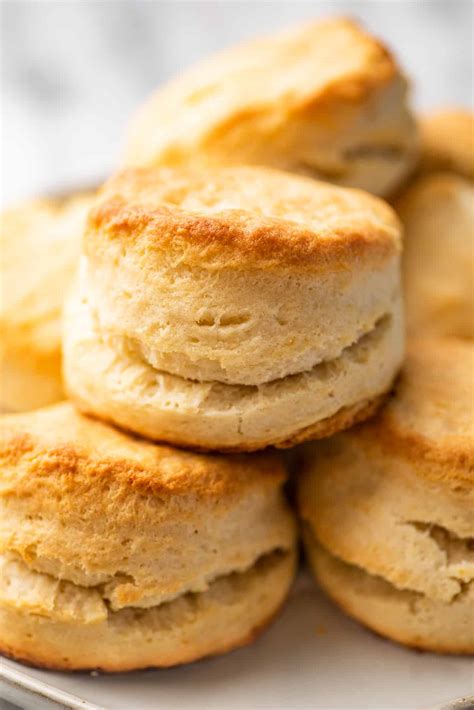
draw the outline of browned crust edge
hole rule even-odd
[[[367,399],[354,405],[342,408],[333,415],[308,427],[302,429],[284,441],[274,444],[275,447],[280,449],[289,448],[309,440],[315,440],[329,437],[338,432],[351,427],[373,416],[385,402],[389,395],[389,391],[387,391],[371,399]]]
[[[103,198],[90,212],[84,241],[86,254],[93,257],[94,242],[106,239],[136,244],[145,241],[147,252],[164,253],[185,252],[185,245],[191,245],[196,251],[195,264],[212,271],[218,268],[235,269],[254,268],[286,272],[291,269],[307,272],[341,268],[341,265],[362,263],[369,259],[379,265],[400,252],[398,237],[393,232],[401,227],[398,218],[386,208],[384,227],[365,221],[357,228],[334,226],[329,240],[324,231],[318,232],[283,220],[279,223],[274,219],[249,220],[243,228],[235,215],[217,214],[212,216],[187,214],[183,212],[175,214],[165,208],[146,209],[138,205],[128,204],[122,198]],[[125,177],[133,172],[130,168],[124,172]],[[349,189],[333,187],[335,191]],[[378,198],[373,197],[374,209]],[[138,168],[134,172],[146,171]]]
[[[287,599],[285,599],[279,608],[239,640],[213,651],[208,654],[192,656],[187,658],[149,666],[132,666],[125,664],[113,667],[106,664],[102,666],[76,667],[70,664],[59,664],[47,660],[38,655],[30,654],[20,651],[16,651],[13,646],[9,645],[4,646],[0,644],[0,655],[33,668],[63,672],[86,673],[96,671],[109,674],[124,673],[147,670],[170,668],[213,658],[233,651],[251,644],[264,632],[280,614]]]
[[[212,446],[203,445],[196,441],[183,440],[178,437],[170,437],[166,439],[152,439],[120,425],[111,418],[100,416],[88,409],[82,401],[75,401],[76,405],[81,412],[91,418],[108,423],[132,436],[138,436],[160,445],[165,445],[201,453],[216,454],[239,454],[254,453],[268,448],[287,449],[306,441],[326,438],[363,421],[374,415],[384,403],[389,395],[390,390],[387,391],[371,399],[367,399],[353,405],[341,408],[333,415],[301,429],[296,432],[289,437],[278,440],[265,440],[260,443],[244,443],[233,446],[223,446],[218,443]]]

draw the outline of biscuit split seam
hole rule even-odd
[[[293,553],[291,549],[281,547],[266,551],[245,567],[210,577],[203,588],[184,590],[170,597],[164,597],[158,604],[142,605],[129,604],[115,607],[107,590],[108,582],[86,586],[77,584],[66,578],[57,577],[38,571],[18,555],[8,551],[0,554],[0,572],[3,580],[0,592],[0,606],[9,607],[53,620],[92,624],[103,622],[111,614],[116,614],[126,609],[140,611],[145,611],[160,608],[182,599],[195,597],[211,591],[216,584],[239,576],[243,579],[253,572],[258,571],[261,566],[274,564]],[[28,588],[24,591],[10,590],[16,580],[24,579]]]
[[[365,575],[368,578],[382,582],[395,593],[402,595],[411,595],[414,599],[419,598],[423,598],[438,602],[448,606],[456,601],[462,596],[467,594],[474,582],[474,568],[468,579],[452,575],[452,579],[458,583],[458,588],[449,599],[441,599],[426,592],[415,589],[409,586],[400,586],[390,581],[386,576],[372,572],[367,569],[362,565],[346,559],[341,555],[334,553],[317,539],[309,525],[304,534],[309,541],[308,545],[315,545],[320,547],[327,555],[336,560],[341,564],[358,571],[361,575]],[[467,538],[470,542],[474,544],[474,538]]]
[[[346,357],[357,360],[359,356],[359,350],[362,354],[365,347],[370,340],[375,342],[383,337],[387,329],[391,327],[392,313],[387,313],[378,318],[372,327],[353,342],[342,349],[334,359],[317,361],[312,367],[254,385],[235,383],[231,384],[217,380],[199,380],[188,378],[154,367],[144,354],[138,342],[129,337],[117,336],[102,332],[99,337],[105,345],[110,343],[112,347],[129,353],[131,360],[137,360],[145,367],[156,373],[156,377],[172,377],[185,382],[221,387],[229,391],[248,393],[265,392],[266,389],[276,388],[293,379],[311,377],[319,368],[321,379],[325,379],[329,371],[339,369],[342,360]]]

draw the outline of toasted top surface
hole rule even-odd
[[[340,188],[280,171],[257,167],[230,167],[204,170],[155,168],[128,169],[112,178],[101,191],[96,207],[90,214],[85,242],[86,253],[92,258],[105,252],[108,244],[119,241],[126,242],[127,248],[145,255],[151,266],[154,259],[211,269],[225,268],[296,269],[309,271],[322,268],[344,269],[363,260],[383,261],[400,250],[400,228],[396,215],[385,203],[361,191]]]
[[[167,85],[148,101],[140,113],[130,135],[128,162],[141,163],[160,154],[161,160],[173,164],[189,135],[194,143],[210,141],[221,133],[232,131],[233,125],[257,118],[263,123],[270,121],[276,126],[290,115],[307,112],[340,101],[356,104],[366,99],[370,92],[392,80],[398,71],[394,61],[382,44],[366,33],[354,22],[345,18],[334,18],[309,23],[281,33],[248,42],[209,58]],[[153,130],[156,122],[160,130]]]
[[[107,425],[79,414],[69,403],[63,403],[25,414],[4,416],[1,421],[0,458],[0,484],[1,476],[27,465],[30,472],[30,483],[34,491],[34,479],[31,474],[43,476],[60,474],[73,481],[95,477],[117,479],[127,487],[152,495],[180,495],[195,494],[201,497],[220,497],[234,494],[247,489],[279,486],[285,477],[284,467],[279,457],[272,453],[225,456],[199,454],[150,443],[126,434]],[[28,479],[22,478],[22,485],[28,485]]]
[[[0,326],[4,339],[12,341],[13,345],[26,339],[29,344],[33,336],[38,346],[47,349],[51,342],[56,346],[59,336],[55,323],[59,318],[65,291],[69,285],[80,250],[80,244],[87,212],[92,203],[92,194],[83,193],[60,200],[39,199],[26,202],[3,212],[0,218],[0,253],[2,285],[0,303]]]
[[[429,170],[445,169],[453,171],[470,178],[474,178],[474,114],[468,110],[452,108],[444,108],[423,117],[420,123],[422,142],[422,167]]]
[[[448,465],[447,477],[456,477],[462,468],[474,475],[474,342],[452,339],[433,338],[420,340],[409,343],[407,358],[392,399],[377,417],[353,435],[378,442],[394,451],[410,456],[417,460]]]

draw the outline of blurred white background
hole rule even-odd
[[[469,105],[472,97],[472,16],[474,4],[469,0],[383,0],[314,2],[282,1],[210,1],[81,0],[45,1],[3,0],[0,5],[2,38],[1,111],[2,185],[1,197],[4,204],[29,195],[73,185],[90,184],[106,176],[116,164],[121,151],[126,123],[132,111],[159,84],[201,57],[237,41],[306,19],[333,14],[349,14],[360,19],[391,46],[413,80],[414,100],[417,107],[424,109],[444,104]]]

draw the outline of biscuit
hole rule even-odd
[[[131,125],[125,159],[127,165],[161,164],[174,167],[191,163],[199,167],[227,165],[265,165],[298,173],[346,186],[361,188],[382,196],[392,193],[413,169],[417,158],[417,129],[407,104],[407,83],[394,59],[383,45],[350,19],[336,18],[307,24],[282,33],[245,43],[208,59],[157,91],[140,110]]]
[[[473,603],[474,599],[474,346],[471,342],[452,339],[427,339],[411,343],[406,364],[392,400],[372,421],[312,447],[306,454],[307,462],[299,483],[299,510],[305,525],[305,535],[310,560],[323,587],[348,612],[373,629],[397,641],[428,650],[456,653],[474,653]]]
[[[449,171],[472,180],[474,176],[474,114],[470,111],[462,109],[451,109],[447,108],[436,111],[421,118],[419,123],[421,138],[421,152],[420,169],[425,172]]]
[[[270,445],[286,446],[311,437],[324,436],[367,416],[390,385],[402,359],[404,342],[399,276],[400,242],[399,223],[390,208],[373,196],[264,168],[240,167],[208,170],[180,169],[130,169],[112,179],[102,191],[88,221],[78,285],[65,313],[64,370],[68,392],[81,409],[149,438],[195,448],[225,450],[254,450]]]
[[[397,589],[381,577],[372,575],[357,566],[348,564],[319,545],[307,533],[305,541],[306,551],[321,587],[346,613],[377,633],[407,646],[440,653],[472,654],[474,647],[473,615],[474,603],[474,587],[470,584],[447,605],[443,602],[412,591]]]
[[[405,240],[402,268],[407,323],[410,333],[415,336],[423,334],[474,338],[474,186],[470,181],[453,174],[440,173],[422,176],[408,189],[395,205],[405,229]]]
[[[0,552],[3,583],[0,592],[0,649],[8,655],[37,665],[70,670],[96,668],[111,671],[178,664],[225,651],[247,642],[276,614],[288,591],[295,567],[295,525],[282,491],[285,475],[283,464],[275,454],[212,456],[180,451],[132,438],[106,425],[77,413],[68,402],[32,412],[3,417],[0,453]]]
[[[1,216],[0,243],[1,276],[2,282],[0,309],[0,357],[1,361],[0,384],[0,409],[18,411],[32,409],[60,400],[64,397],[61,376],[61,312],[64,295],[76,270],[85,218],[93,199],[92,194],[83,193],[59,200],[47,199],[31,200],[3,212]]]

